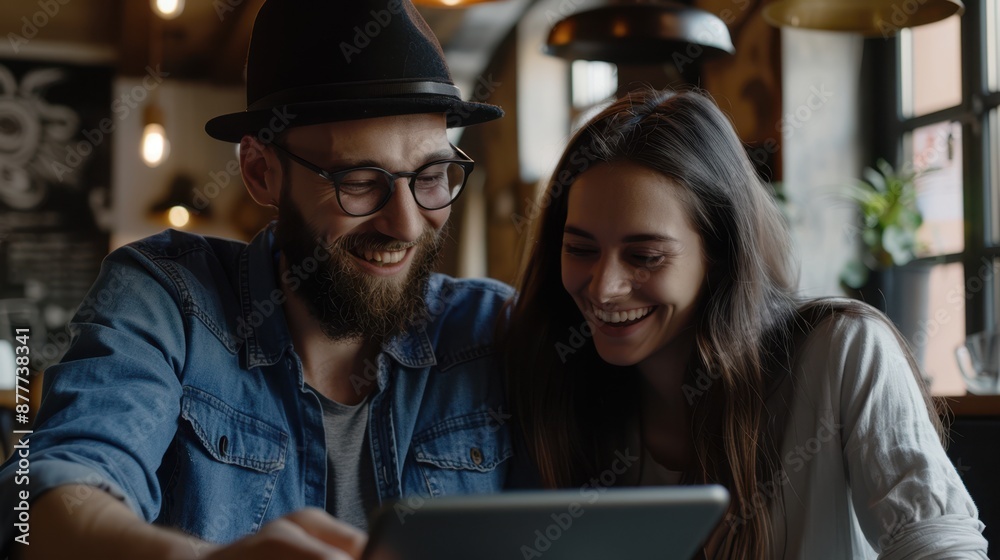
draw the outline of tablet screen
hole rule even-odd
[[[550,491],[522,491],[486,496],[467,496],[432,499],[413,497],[381,507],[373,519],[369,545],[365,558],[369,560],[588,560],[690,559],[722,518],[730,498],[721,485],[695,486],[624,488],[596,488]]]

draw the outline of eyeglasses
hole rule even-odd
[[[455,146],[451,146],[463,160],[439,160],[428,163],[411,172],[392,173],[379,167],[358,167],[335,172],[330,172],[292,153],[275,143],[270,144],[302,166],[312,171],[331,183],[335,189],[338,202],[345,213],[355,217],[361,217],[373,214],[383,208],[395,191],[396,179],[407,178],[409,187],[418,206],[426,210],[437,210],[447,207],[457,199],[474,167],[474,161]]]

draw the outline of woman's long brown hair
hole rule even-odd
[[[722,483],[731,494],[727,548],[734,558],[763,558],[770,555],[772,532],[768,505],[779,497],[762,489],[778,475],[780,439],[783,429],[765,407],[768,388],[789,374],[795,338],[835,312],[885,318],[867,306],[827,300],[802,303],[796,296],[790,241],[781,214],[757,176],[730,122],[709,98],[696,91],[677,93],[640,90],[617,101],[587,123],[571,140],[541,200],[518,282],[519,295],[513,303],[505,339],[510,403],[525,444],[546,487],[578,487],[611,465],[615,451],[624,449],[628,420],[636,411],[638,383],[634,369],[611,366],[599,358],[582,315],[561,284],[560,256],[569,190],[575,178],[592,166],[616,160],[629,160],[652,168],[682,187],[692,222],[701,235],[709,265],[707,292],[696,320],[695,348],[684,383],[695,390],[689,398],[696,465],[683,479],[689,483]]]

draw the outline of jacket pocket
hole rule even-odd
[[[512,447],[508,430],[497,423],[488,410],[446,420],[415,435],[413,446],[413,456],[423,477],[429,493],[433,497],[453,494],[486,493],[498,492],[502,489],[507,469],[505,462],[512,456]]]
[[[235,409],[212,395],[191,387],[184,387],[181,408],[181,417],[188,422],[207,453],[217,461],[242,467],[260,472],[267,473],[282,469],[284,466],[288,435],[280,430]]]
[[[181,402],[180,426],[173,450],[171,475],[164,492],[164,505],[159,522],[179,529],[211,542],[224,543],[258,531],[265,516],[278,478],[285,466],[289,434],[261,420],[238,410],[212,395],[194,387],[184,386]]]

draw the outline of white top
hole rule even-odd
[[[638,482],[638,486],[669,486],[679,484],[683,476],[683,472],[669,469],[657,462],[644,446],[641,450],[642,454],[640,460],[642,465],[641,472],[637,476],[642,477]]]
[[[778,477],[783,497],[781,506],[772,507],[777,546],[772,557],[821,559],[986,558],[987,544],[977,510],[932,427],[916,381],[895,336],[886,325],[872,319],[841,317],[824,321],[802,342],[793,367],[795,373],[767,397],[770,415],[788,414],[779,465],[788,478]]]
[[[801,344],[790,376],[767,396],[768,417],[786,426],[780,457],[781,473],[772,486],[762,484],[760,498],[775,494],[775,486],[781,487],[782,501],[770,508],[775,536],[771,558],[820,560],[986,558],[987,545],[975,506],[934,431],[916,381],[895,336],[881,321],[841,317],[823,321]],[[680,474],[657,464],[643,448],[644,467],[639,485],[670,485],[679,482]],[[736,524],[761,512],[761,506],[751,506],[744,512],[724,519],[721,525]],[[621,482],[635,485],[639,477],[634,466]],[[638,444],[637,432],[630,443]]]

